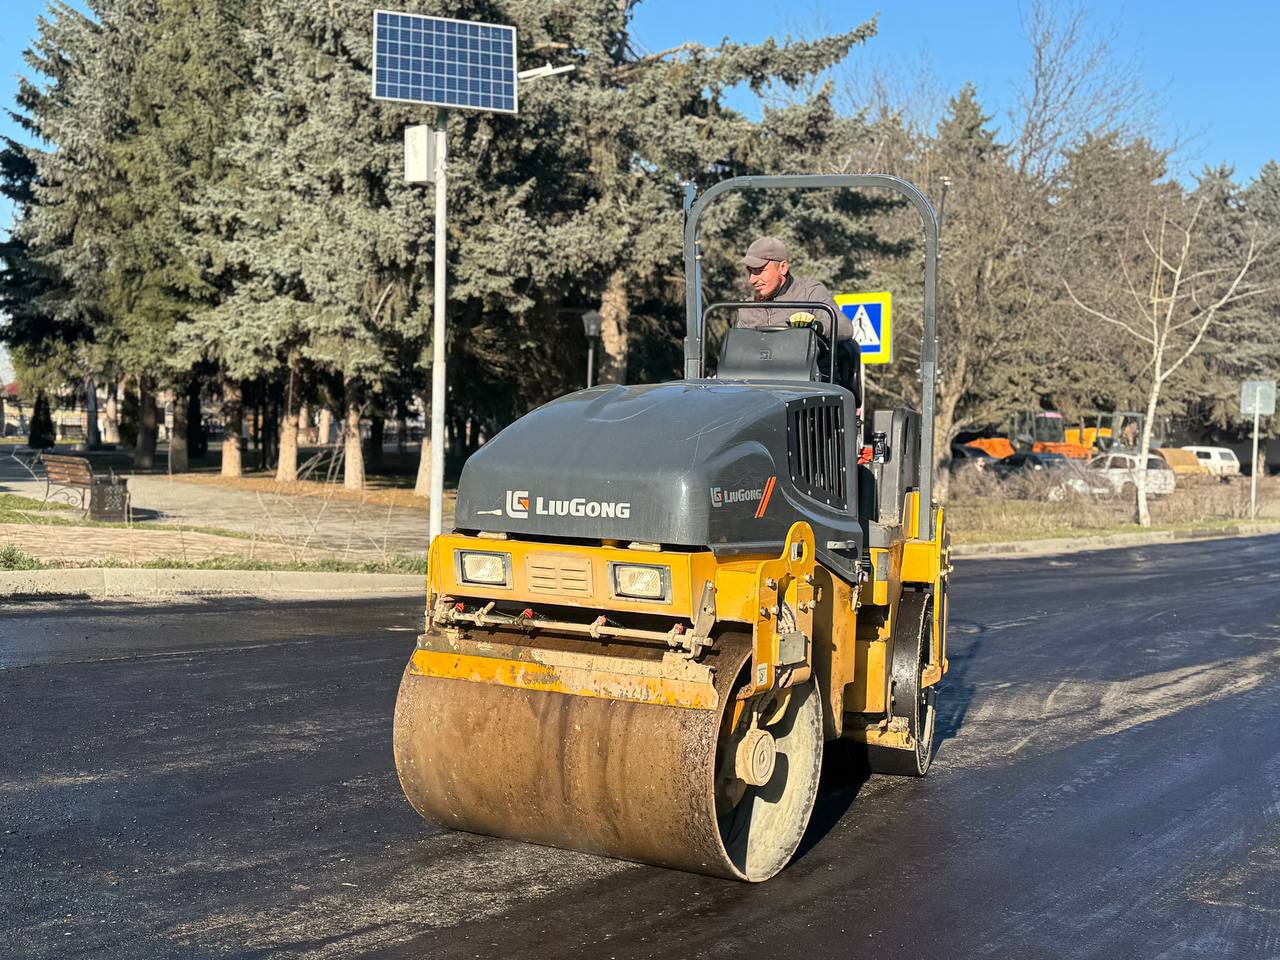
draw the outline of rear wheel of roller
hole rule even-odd
[[[914,742],[914,749],[906,750],[869,745],[867,751],[869,766],[874,773],[916,777],[924,776],[932,762],[936,721],[936,686],[924,687],[922,682],[930,651],[933,619],[931,598],[926,593],[903,593],[894,634],[894,654],[892,667],[891,712],[894,719],[903,721]]]

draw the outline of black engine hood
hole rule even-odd
[[[499,433],[468,459],[459,482],[456,521],[458,530],[502,532],[562,539],[612,539],[738,550],[769,549],[782,542],[791,524],[814,506],[787,485],[786,406],[793,401],[848,392],[821,383],[731,384],[710,379],[637,386],[600,386],[568,395],[527,414]]]

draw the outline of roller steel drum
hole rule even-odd
[[[772,770],[762,786],[749,786],[734,776],[735,751],[748,731],[750,709],[730,732],[735,704],[734,691],[742,685],[749,660],[748,638],[737,637],[721,642],[715,679],[718,706],[714,709],[684,708],[423,675],[410,664],[402,680],[393,724],[395,763],[405,794],[422,816],[456,829],[736,879],[762,881],[779,872],[795,852],[812,813],[821,765],[822,721],[818,691],[812,683],[797,687],[759,712],[777,750]]]

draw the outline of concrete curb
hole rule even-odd
[[[1118,534],[1072,538],[1035,539],[1023,541],[986,544],[957,544],[951,548],[953,558],[1004,558],[1052,555],[1178,542],[1272,535],[1280,534],[1280,523],[1243,523],[1224,528],[1209,530],[1164,530],[1145,533]]]
[[[37,596],[146,597],[184,595],[233,595],[257,597],[291,596],[296,597],[425,595],[425,577],[420,575],[362,574],[327,572],[144,569],[134,568],[76,568],[66,569],[23,571],[0,571],[0,598]]]
[[[364,574],[325,572],[148,569],[107,567],[22,571],[0,571],[0,599],[45,596],[85,596],[95,598],[154,597],[188,595],[233,595],[253,597],[399,596],[425,594],[425,579],[422,575]],[[1166,543],[1280,534],[1280,523],[1248,523],[1215,530],[1164,531],[1071,538],[1059,538],[988,544],[959,544],[952,547],[953,558],[1004,558],[1042,556]]]

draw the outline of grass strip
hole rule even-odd
[[[1058,539],[1080,539],[1085,540],[1116,535],[1161,532],[1207,532],[1231,530],[1252,520],[1223,518],[1212,520],[1172,524],[1155,524],[1145,528],[1135,523],[1107,527],[1089,528],[1066,526],[1055,526],[1032,528],[1020,528],[1013,526],[965,531],[952,530],[952,540],[954,544],[974,545],[996,543],[1011,543],[1033,540]],[[1259,519],[1260,523],[1275,522]]]
[[[85,562],[43,561],[11,544],[0,548],[0,570],[44,570],[90,568],[205,570],[233,570],[275,572],[351,573],[356,574],[408,574],[426,576],[426,555],[399,554],[382,561],[346,561],[331,559],[312,561],[267,561],[231,555],[212,557],[197,561],[163,557],[141,562],[131,562],[110,556]]]

